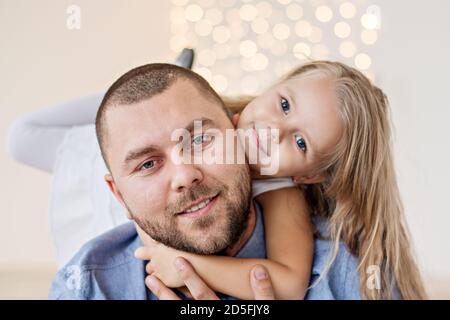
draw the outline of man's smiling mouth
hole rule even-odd
[[[179,215],[191,218],[196,218],[207,214],[215,203],[217,198],[219,194],[214,195],[216,196],[205,198],[203,198],[196,201],[188,207],[182,211],[177,214]]]

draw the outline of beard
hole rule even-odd
[[[126,204],[130,214],[139,227],[155,240],[165,245],[179,250],[203,255],[221,252],[237,242],[247,227],[251,200],[251,181],[248,166],[241,167],[237,175],[229,186],[215,180],[208,185],[202,184],[192,187],[184,193],[174,202],[169,204],[158,218],[151,213],[135,215]],[[189,227],[194,233],[184,232],[178,227],[178,214],[185,209],[193,202],[201,198],[210,198],[217,195],[216,202],[220,198],[224,203],[224,208],[211,208],[215,212],[211,212],[205,216],[197,218],[190,223]],[[204,234],[216,225],[218,232],[212,232],[205,238]],[[195,231],[200,231],[201,236],[195,236]],[[217,212],[219,210],[225,212]]]

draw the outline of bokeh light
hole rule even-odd
[[[350,19],[354,17],[356,13],[356,8],[354,4],[350,2],[344,2],[346,3],[342,3],[339,8],[339,11],[342,17],[346,19]]]
[[[187,6],[184,12],[184,13],[186,20],[193,22],[199,21],[203,16],[204,13],[202,8],[199,5],[195,4],[189,4],[191,5]]]
[[[276,24],[273,29],[273,34],[276,39],[281,40],[286,40],[290,35],[290,30],[289,26],[283,23],[278,23],[280,24]]]
[[[342,38],[346,38],[350,36],[351,32],[351,28],[349,24],[345,22],[337,22],[334,27],[334,31],[337,37]]]
[[[341,61],[355,66],[370,78],[374,79],[373,63],[371,50],[381,35],[381,12],[378,6],[366,4],[366,0],[353,1],[349,0],[221,0],[171,0],[172,5],[170,11],[171,27],[170,49],[177,54],[185,47],[193,47],[196,51],[194,70],[204,77],[218,92],[230,94],[255,94],[300,63],[316,59],[328,59]]]
[[[286,7],[286,16],[291,20],[298,20],[302,18],[304,13],[303,9],[300,5],[296,3],[293,3]]]
[[[321,22],[329,22],[333,17],[333,12],[330,7],[323,5],[324,6],[320,6],[316,9],[315,14],[316,18]]]
[[[355,63],[356,67],[362,70],[366,70],[369,69],[372,63],[370,56],[364,53],[359,53],[361,54],[356,55],[355,59]]]

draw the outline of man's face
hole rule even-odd
[[[175,147],[180,145],[180,141],[171,141],[171,137],[175,130],[182,128],[192,128],[194,120],[203,119],[203,132],[211,127],[217,129],[225,135],[225,129],[233,129],[232,124],[219,104],[199,93],[198,89],[187,80],[179,79],[164,92],[147,100],[132,105],[114,107],[107,111],[106,118],[107,135],[106,152],[112,175],[106,178],[111,189],[122,204],[127,207],[130,217],[147,233],[155,240],[180,250],[203,254],[211,254],[225,249],[236,242],[246,227],[250,202],[250,179],[248,166],[244,164],[192,164],[180,163]],[[193,132],[189,136],[188,145],[193,141],[201,147],[195,155],[206,152],[218,142],[213,138],[195,137]],[[235,152],[234,147],[219,149],[226,153]]]

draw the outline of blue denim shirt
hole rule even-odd
[[[126,299],[147,300],[158,300],[145,286],[144,279],[146,275],[144,262],[134,258],[134,252],[142,243],[132,222],[117,227],[93,239],[84,245],[68,264],[57,273],[50,290],[49,299],[109,299],[122,300]],[[322,280],[309,289],[305,299],[360,299],[359,286],[359,275],[357,271],[357,259],[349,253],[344,244],[341,244],[335,261],[329,271]],[[256,204],[256,223],[252,235],[236,256],[240,258],[266,258],[264,227],[261,209]],[[331,242],[323,240],[316,240],[311,279],[312,284],[318,279],[324,267],[331,249]],[[235,298],[219,294],[220,299],[229,300]]]

